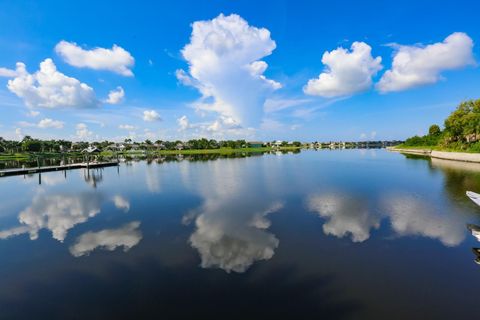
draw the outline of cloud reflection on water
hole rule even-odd
[[[77,194],[66,194],[46,195],[41,192],[34,197],[31,205],[19,213],[19,222],[27,226],[30,237],[33,240],[37,239],[39,230],[45,228],[51,231],[54,239],[63,242],[69,230],[78,224],[86,221],[100,212],[100,208],[102,197],[99,193],[88,192]]]
[[[77,238],[74,245],[70,247],[70,253],[76,257],[87,255],[94,250],[99,248],[110,251],[114,251],[117,247],[122,247],[125,252],[138,244],[142,238],[142,232],[138,229],[141,223],[138,221],[134,221],[123,226],[117,229],[106,229],[96,232],[88,232],[83,234]]]
[[[308,210],[314,211],[327,220],[323,226],[323,230],[326,235],[332,235],[341,238],[349,234],[353,242],[362,242],[366,240],[370,237],[370,229],[379,227],[380,218],[369,213],[368,208],[363,201],[349,196],[331,193],[311,195],[307,201]]]
[[[270,226],[270,222],[266,216],[283,208],[283,202],[271,200],[254,192],[244,181],[245,166],[248,159],[207,163],[209,167],[199,172],[191,172],[202,176],[195,179],[188,179],[188,181],[195,181],[194,187],[204,199],[203,204],[195,210],[184,216],[184,222],[194,221],[195,229],[189,240],[192,247],[199,251],[202,268],[219,268],[227,272],[245,272],[255,261],[271,259],[280,241],[272,234],[266,231]]]
[[[420,236],[438,240],[443,244],[450,247],[457,246],[464,240],[465,236],[464,223],[454,216],[439,212],[437,208],[425,201],[423,201],[419,198],[412,195],[405,194],[405,195],[386,196],[383,203],[390,221],[393,230],[400,236]]]
[[[281,209],[283,205],[278,203],[274,203],[261,212],[250,214],[231,214],[227,211],[223,211],[209,210],[209,208],[204,206],[195,220],[196,229],[190,238],[191,245],[199,251],[201,258],[201,264],[203,268],[220,268],[228,272],[245,272],[255,261],[262,260],[268,260],[273,257],[275,249],[278,247],[279,241],[273,234],[263,231],[269,227],[270,223],[265,216]]]
[[[323,230],[326,235],[333,235],[340,238],[350,235],[353,242],[362,242],[370,238],[371,229],[378,229],[382,220],[389,220],[392,229],[397,236],[420,236],[438,240],[443,244],[450,247],[459,245],[465,238],[463,222],[454,216],[446,214],[437,206],[410,194],[391,194],[382,196],[379,205],[379,210],[369,210],[369,205],[360,197],[354,197],[348,194],[327,193],[311,195],[307,200],[307,206],[310,211],[315,212],[327,221],[323,224]]]
[[[100,213],[101,209],[101,205],[105,198],[101,193],[93,192],[49,194],[43,189],[39,189],[33,199],[31,205],[20,212],[18,216],[18,221],[22,224],[0,232],[0,239],[6,239],[10,237],[28,233],[31,240],[37,240],[40,229],[46,229],[51,231],[53,238],[61,242],[65,241],[68,231],[77,225],[85,222]],[[113,204],[118,208],[127,212],[130,208],[130,203],[120,195],[116,195],[112,199]]]

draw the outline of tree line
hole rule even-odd
[[[443,130],[439,125],[435,124],[431,125],[426,135],[420,136],[417,135],[407,139],[404,144],[406,146],[419,146],[438,147],[461,150],[476,151],[480,152],[480,99],[463,101],[447,118],[444,122]]]
[[[141,150],[162,149],[167,150],[190,149],[198,150],[226,148],[237,149],[250,147],[253,145],[245,140],[224,140],[218,141],[214,139],[193,139],[186,141],[166,141],[160,140],[152,141],[148,139],[142,142],[136,142],[131,139],[126,139],[120,143],[106,140],[98,142],[88,142],[82,141],[78,142],[74,142],[66,140],[42,140],[34,138],[30,136],[25,136],[22,140],[18,141],[14,140],[6,140],[0,136],[0,153],[42,152],[44,153],[79,152],[90,146],[96,147],[101,150],[116,149],[120,148],[126,151],[136,149]],[[296,141],[291,144],[295,146],[301,146],[300,142]],[[285,140],[281,145],[283,146],[290,145]],[[264,144],[264,146],[271,146],[270,141]]]

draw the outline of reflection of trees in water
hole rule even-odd
[[[428,168],[433,172],[441,172],[444,177],[444,189],[447,196],[455,203],[466,203],[469,201],[465,195],[466,190],[476,191],[480,192],[480,163],[472,163],[460,161],[446,160],[419,155],[403,154],[407,160],[411,160],[426,161],[428,164]]]
[[[444,177],[444,190],[446,191],[446,195],[455,203],[465,203],[469,202],[468,198],[465,195],[465,191],[470,190],[480,192],[480,164],[432,158],[429,164],[430,168],[441,172]]]
[[[189,154],[180,154],[158,155],[149,154],[137,155],[123,155],[118,158],[127,165],[133,165],[131,163],[145,161],[149,165],[155,163],[160,164],[162,163],[188,161],[189,162],[204,162],[222,159],[245,158],[262,156],[266,154],[271,155],[297,154],[302,151],[299,149],[292,150],[280,150],[276,151],[254,152],[245,152],[225,153]]]
[[[121,161],[125,162],[126,164],[130,164],[134,162],[146,161],[148,165],[154,163],[175,162],[188,161],[192,162],[196,162],[209,161],[221,159],[246,158],[260,156],[267,154],[297,154],[301,152],[300,149],[296,149],[292,150],[281,150],[273,152],[268,151],[264,152],[246,152],[224,153],[226,154],[218,153],[196,154],[174,154],[157,156],[155,155],[128,155],[120,157]]]

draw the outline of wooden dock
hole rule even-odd
[[[21,175],[32,174],[44,172],[56,171],[60,171],[84,168],[97,168],[113,166],[118,166],[118,161],[112,161],[110,162],[99,162],[83,163],[65,164],[67,165],[51,166],[36,167],[26,168],[20,168],[0,170],[0,177],[8,176]]]

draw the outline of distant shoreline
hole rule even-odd
[[[280,147],[270,147],[248,148],[228,148],[206,149],[194,149],[172,150],[142,150],[120,151],[102,151],[97,155],[109,157],[119,155],[125,156],[148,155],[184,155],[207,154],[222,154],[245,153],[255,153],[277,151],[294,151],[299,150],[303,147],[291,146],[282,146]],[[0,161],[35,159],[37,157],[45,158],[68,157],[83,157],[82,153],[78,152],[61,153],[57,153],[16,153],[14,154],[0,153]]]
[[[424,148],[407,148],[387,147],[387,150],[401,153],[417,155],[426,156],[439,159],[448,160],[467,162],[480,163],[480,153],[456,152],[445,151],[441,151]]]

